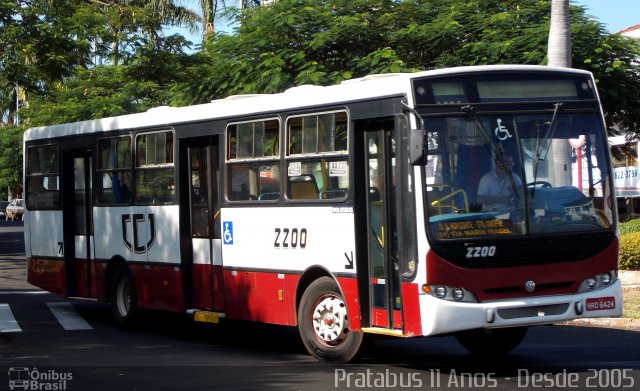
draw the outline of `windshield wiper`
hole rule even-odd
[[[537,182],[537,173],[538,165],[540,160],[546,160],[546,156],[550,147],[550,139],[552,139],[554,134],[557,127],[557,122],[558,114],[560,110],[563,105],[560,101],[554,104],[554,109],[551,120],[543,138],[542,142],[540,142],[540,136],[538,133],[536,136],[536,152],[534,157],[533,166],[533,182]],[[532,191],[532,196],[535,189],[535,185]],[[544,153],[544,157],[542,157],[543,151]]]

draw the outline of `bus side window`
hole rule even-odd
[[[323,113],[292,116],[287,119],[286,125],[287,135],[286,163],[288,179],[287,184],[287,198],[291,200],[343,201],[347,199],[349,191],[349,172],[347,136],[348,132],[348,114],[343,111],[332,111]]]
[[[28,147],[26,154],[27,171],[25,176],[26,188],[26,201],[28,208],[32,210],[43,209],[57,209],[60,205],[59,168],[59,152],[57,144],[47,144],[47,145]]]
[[[230,123],[227,128],[227,171],[228,179],[226,192],[229,201],[274,201],[279,199],[280,193],[279,135],[279,120],[274,118],[255,121]]]

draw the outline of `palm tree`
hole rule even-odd
[[[571,41],[569,11],[569,0],[551,0],[551,13],[550,28],[548,42],[548,66],[571,67]],[[571,184],[571,152],[568,143],[564,140],[553,140],[548,161],[556,166],[548,171],[553,183],[562,184]]]
[[[571,38],[569,12],[569,0],[551,0],[551,14],[549,35],[548,42],[548,66],[571,67]]]
[[[153,46],[161,37],[163,25],[184,26],[196,31],[203,18],[196,12],[179,4],[181,1],[166,0],[83,0],[95,6],[100,13],[107,14],[110,9],[112,19],[109,24],[111,47],[110,57],[112,65],[118,65],[121,55],[120,50],[121,36],[136,30],[143,31],[147,37],[147,44]],[[142,7],[150,11],[149,16],[140,18],[146,13],[138,12]],[[199,1],[203,7],[210,1]]]

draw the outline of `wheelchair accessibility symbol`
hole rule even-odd
[[[227,245],[233,245],[233,223],[228,221],[224,221],[226,222],[223,222],[223,243]]]

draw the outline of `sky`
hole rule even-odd
[[[572,4],[583,6],[587,8],[587,14],[593,16],[602,23],[605,24],[605,28],[611,33],[617,32],[640,23],[640,0],[572,0]]]

